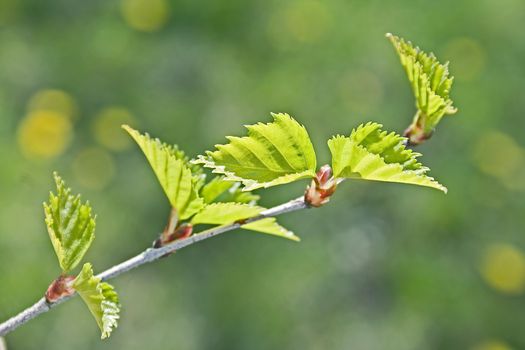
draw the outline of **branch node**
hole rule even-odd
[[[188,237],[192,234],[193,230],[193,225],[190,223],[184,223],[171,232],[164,231],[158,239],[153,242],[153,248],[159,248],[165,246],[165,245],[177,240],[183,239]]]
[[[419,145],[423,143],[427,140],[431,138],[433,131],[427,132],[425,134],[424,119],[426,118],[421,118],[422,114],[418,111],[415,115],[414,120],[404,132],[402,136],[407,137],[407,146],[415,146]]]
[[[329,202],[330,198],[335,191],[337,186],[337,182],[333,175],[331,167],[328,165],[323,165],[317,172],[311,183],[307,188],[304,196],[304,200],[308,207],[319,207]]]
[[[75,293],[75,291],[72,286],[72,283],[76,276],[69,276],[61,275],[51,283],[47,290],[45,294],[45,300],[48,305],[54,303],[59,299],[66,296],[69,296]]]

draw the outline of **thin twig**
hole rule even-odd
[[[111,279],[123,273],[131,270],[148,263],[153,262],[170,253],[201,241],[218,235],[242,227],[241,222],[232,224],[215,227],[193,235],[187,238],[176,241],[170,244],[157,249],[149,248],[137,255],[119,264],[114,266],[99,274],[97,276],[103,280]],[[0,337],[14,330],[28,321],[48,311],[55,306],[64,302],[75,296],[75,294],[69,296],[63,297],[52,303],[47,303],[43,297],[33,305],[6,321],[0,324]],[[272,217],[286,213],[303,209],[309,208],[302,197],[296,199],[263,211],[259,216],[246,220],[244,224],[257,221],[268,217]]]

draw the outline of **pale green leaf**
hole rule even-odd
[[[88,202],[82,204],[80,195],[75,196],[71,194],[71,189],[66,187],[65,183],[55,172],[54,174],[57,190],[56,194],[50,193],[49,202],[44,204],[45,217],[45,221],[50,238],[55,251],[58,258],[61,269],[65,273],[76,267],[90,246],[95,237],[94,233],[95,229],[95,218],[92,214],[92,210]]]
[[[243,190],[240,183],[237,182],[225,195],[220,197],[218,201],[225,202],[234,202],[241,203],[256,204],[260,197],[260,196],[252,193],[252,192]]]
[[[247,219],[258,215],[265,208],[245,204],[229,202],[231,203],[213,203],[206,206],[192,218],[191,222],[194,224],[213,224],[220,225],[233,223],[237,221]]]
[[[206,224],[223,225],[230,224],[258,216],[266,208],[239,203],[213,203],[207,206],[192,218],[192,224]],[[277,223],[275,218],[267,218],[243,225],[242,228],[250,230],[274,235],[293,240],[299,241],[299,238],[289,231],[285,229]]]
[[[117,327],[118,323],[120,308],[118,296],[114,289],[110,284],[103,282],[97,277],[93,275],[92,267],[90,263],[86,263],[79,274],[72,283],[73,287],[78,293],[86,304],[94,317],[101,331],[101,338],[104,339],[109,337],[113,329]]]
[[[193,172],[188,161],[183,152],[174,146],[163,143],[158,139],[152,139],[147,133],[143,135],[128,126],[124,125],[123,127],[133,138],[142,150],[156,175],[173,208],[177,210],[180,219],[186,219],[196,213],[204,206],[204,202],[198,193],[199,188],[202,184],[201,175],[197,166]]]
[[[242,191],[239,182],[226,181],[223,176],[216,176],[202,187],[200,194],[206,203],[219,202],[229,202],[248,203],[255,204],[260,197],[248,191]]]
[[[207,152],[207,156],[200,156],[195,162],[213,169],[214,173],[224,174],[227,181],[242,181],[246,191],[288,183],[304,178],[315,177],[316,162],[315,153],[306,129],[287,114],[280,114],[272,114],[274,122],[266,124],[260,123],[253,125],[245,126],[248,130],[248,136],[242,137],[228,137],[230,143],[223,145],[216,145],[217,150]]]
[[[391,34],[387,34],[395,48],[400,58],[402,64],[406,72],[414,93],[418,110],[414,123],[423,129],[424,133],[430,135],[444,115],[450,115],[457,112],[450,97],[450,91],[453,81],[453,77],[449,76],[448,63],[442,64],[436,58],[433,53],[428,54],[403,39]]]
[[[332,154],[332,167],[336,178],[349,178],[404,183],[432,187],[447,192],[446,188],[426,174],[429,169],[417,161],[419,154],[405,147],[406,138],[400,136],[394,133],[388,133],[380,129],[383,125],[375,123],[368,123],[353,130],[350,137],[336,136],[328,141],[328,145]]]
[[[300,238],[290,231],[286,229],[277,223],[276,218],[270,217],[243,225],[242,228],[249,230],[265,233],[285,238],[295,241],[300,241]]]

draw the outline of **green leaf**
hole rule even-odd
[[[442,64],[436,58],[433,53],[428,54],[403,39],[388,33],[387,36],[394,46],[400,58],[402,64],[406,72],[414,93],[418,110],[413,123],[413,127],[417,126],[421,128],[426,135],[430,135],[444,115],[450,115],[457,112],[450,97],[450,91],[453,81],[453,77],[449,76],[448,63]]]
[[[192,218],[192,224],[205,224],[224,225],[233,223],[258,216],[266,208],[239,203],[214,203],[207,206]],[[240,227],[250,230],[270,234],[297,241],[299,241],[299,238],[289,231],[285,229],[277,223],[275,218],[267,218],[243,225]]]
[[[229,224],[256,216],[265,209],[257,206],[252,206],[247,204],[235,203],[213,203],[203,207],[205,208],[194,216],[191,221],[194,224],[214,224],[218,225]]]
[[[240,183],[236,182],[232,188],[224,195],[219,198],[219,202],[232,202],[252,204],[256,204],[260,197],[260,196],[252,193],[252,192],[243,190]]]
[[[299,242],[300,238],[293,233],[293,232],[286,229],[277,223],[276,218],[270,217],[243,225],[242,228],[249,230],[270,234],[289,239],[295,241]]]
[[[93,276],[93,271],[90,263],[85,263],[80,273],[73,282],[73,287],[79,294],[88,307],[95,319],[101,331],[101,338],[104,339],[109,337],[113,329],[117,327],[117,322],[119,318],[120,307],[117,293],[114,291],[114,287],[107,283],[101,282],[100,278]]]
[[[245,126],[248,130],[248,136],[242,137],[228,137],[230,143],[225,145],[216,145],[217,151],[208,151],[206,156],[200,156],[195,162],[213,169],[214,173],[225,174],[225,180],[242,182],[246,191],[288,183],[303,178],[310,178],[315,176],[316,162],[315,153],[306,129],[287,114],[272,114],[274,122],[266,124],[260,123],[253,125]]]
[[[242,191],[239,182],[226,181],[223,176],[216,176],[202,187],[200,195],[204,199],[205,203],[220,202],[228,202],[249,203],[254,204],[258,201],[260,197],[248,191]]]
[[[426,175],[429,169],[417,161],[417,157],[422,155],[404,147],[407,139],[394,133],[388,133],[380,129],[383,125],[376,123],[368,123],[353,130],[350,137],[336,136],[328,141],[328,145],[332,154],[332,167],[336,178],[349,178],[404,183],[436,188],[446,193],[447,189],[432,178]]]
[[[90,246],[95,237],[94,233],[95,229],[95,219],[92,215],[92,210],[88,202],[82,204],[80,195],[75,196],[71,194],[71,189],[66,187],[65,182],[59,177],[57,173],[53,173],[57,189],[56,195],[50,192],[49,203],[44,203],[45,221],[51,241],[59,261],[60,266],[64,274],[76,267]]]
[[[133,138],[142,150],[156,175],[173,208],[177,209],[180,219],[187,219],[204,207],[204,202],[198,193],[199,189],[202,185],[202,177],[199,167],[190,164],[182,151],[175,146],[165,144],[158,139],[152,139],[147,133],[142,135],[137,131],[126,125],[122,126]],[[191,167],[194,167],[193,172]]]

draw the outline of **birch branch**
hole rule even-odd
[[[216,227],[195,234],[187,238],[176,241],[160,248],[149,248],[137,255],[100,273],[96,276],[104,280],[108,280],[148,263],[153,262],[170,253],[201,241],[241,227],[242,223],[235,223]],[[52,303],[47,302],[43,297],[34,304],[15,316],[0,324],[0,336],[4,336],[30,320],[50,310],[54,307],[74,297],[77,294],[63,297]],[[265,218],[277,216],[286,213],[308,208],[302,196],[298,198],[266,210],[262,212],[258,216],[245,220],[244,224],[257,221]]]

